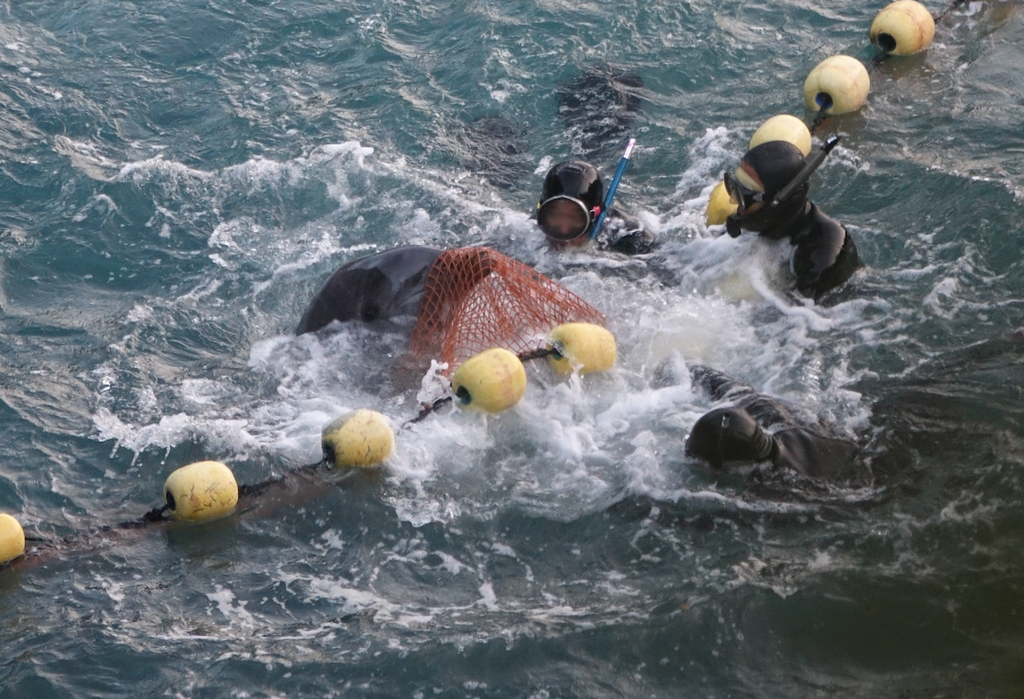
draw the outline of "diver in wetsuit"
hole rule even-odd
[[[725,228],[731,237],[738,237],[745,229],[770,240],[788,239],[795,248],[791,260],[791,270],[796,278],[796,288],[803,295],[816,299],[846,282],[860,265],[854,242],[845,227],[827,215],[808,199],[809,175],[817,165],[807,161],[797,147],[786,141],[768,141],[748,150],[737,169],[724,175],[726,188],[733,202],[738,205],[737,213],[728,217]],[[828,141],[821,153],[810,156],[819,164],[838,139]],[[789,184],[802,178],[802,182],[780,197]]]
[[[732,399],[734,405],[709,411],[696,421],[686,442],[686,453],[706,461],[719,470],[731,462],[771,462],[774,471],[791,471],[813,479],[839,484],[864,484],[870,480],[870,473],[860,458],[860,448],[857,443],[828,429],[825,425],[803,423],[781,402],[708,367],[698,365],[690,369],[693,385],[701,388],[714,400]]]
[[[573,156],[592,162],[602,163],[615,156],[632,132],[646,93],[641,75],[628,67],[601,63],[579,67],[577,74],[556,89],[558,115],[564,127],[560,140],[564,141]],[[490,113],[478,116],[455,128],[453,138],[447,139],[449,148],[466,170],[498,187],[509,188],[529,177],[536,166],[536,157],[530,154],[529,127],[499,114]]]
[[[551,247],[558,251],[585,246],[590,242],[593,228],[602,211],[604,199],[604,188],[598,169],[587,161],[575,160],[556,164],[547,173],[536,213],[537,221]],[[611,208],[594,243],[598,249],[611,250],[631,255],[648,253],[654,248],[655,236],[637,221],[615,208]]]
[[[407,319],[410,327],[418,315],[426,277],[433,263],[443,250],[421,246],[404,246],[354,260],[336,270],[316,295],[305,312],[296,330],[296,335],[317,331],[335,321],[388,322],[401,325],[402,319]]]
[[[634,125],[646,94],[641,74],[628,67],[605,63],[582,66],[578,74],[557,89],[558,111],[572,146],[572,152],[589,161],[602,162],[613,157],[629,135],[635,131]]]
[[[943,468],[949,477],[963,478],[964,464],[1001,458],[1019,463],[1024,430],[1024,408],[1020,400],[1020,387],[1024,382],[1024,327],[1009,333],[939,354],[897,378],[872,375],[851,386],[858,393],[871,397],[871,429],[855,440],[824,424],[797,418],[780,400],[761,394],[718,371],[704,366],[689,366],[692,385],[714,400],[730,401],[729,407],[713,409],[697,420],[686,443],[686,452],[719,468],[743,462],[771,462],[771,472],[795,472],[830,485],[911,486],[924,474]]]

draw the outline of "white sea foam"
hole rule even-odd
[[[417,525],[466,517],[488,518],[511,507],[566,521],[606,507],[627,492],[673,499],[714,499],[742,510],[760,507],[719,494],[683,488],[687,472],[681,448],[687,428],[708,406],[705,398],[690,391],[686,365],[705,362],[759,388],[787,393],[798,385],[808,406],[819,415],[864,415],[855,395],[843,395],[844,367],[821,350],[823,334],[871,336],[864,303],[852,302],[827,308],[797,299],[789,291],[787,244],[707,235],[701,223],[706,195],[730,152],[735,133],[716,128],[694,143],[690,168],[681,176],[676,189],[679,198],[700,190],[698,199],[685,199],[662,218],[646,212],[661,228],[665,241],[654,258],[628,260],[600,254],[536,257],[537,266],[604,311],[618,340],[620,363],[609,375],[557,380],[543,364],[531,367],[527,395],[516,409],[492,416],[444,410],[397,432],[396,452],[387,465],[393,489],[385,495],[401,519]],[[361,406],[382,411],[397,428],[414,416],[423,397],[415,395],[418,380],[394,385],[393,358],[402,351],[404,336],[378,337],[362,328],[346,327],[335,333],[297,337],[276,335],[252,343],[247,364],[248,377],[186,378],[178,390],[182,410],[138,423],[104,407],[93,416],[99,438],[139,452],[197,439],[230,455],[276,454],[291,464],[317,460],[321,427],[332,418]],[[122,167],[120,178],[187,177],[231,187],[294,186],[313,175],[330,178],[340,210],[390,179],[389,188],[411,185],[433,199],[463,206],[468,219],[479,221],[483,238],[510,240],[529,257],[537,255],[533,225],[524,213],[496,201],[472,206],[443,173],[419,169],[354,142],[328,146],[284,164],[259,159],[210,174],[154,158]],[[210,253],[227,272],[258,261],[267,266],[266,280],[253,288],[253,297],[277,298],[287,293],[291,280],[316,263],[338,256],[346,260],[376,249],[372,243],[341,243],[321,221],[305,227],[297,241],[273,240],[274,230],[243,218],[221,222],[209,238]],[[384,193],[407,214],[396,233],[401,240],[430,240],[444,235],[434,215],[394,191]],[[218,292],[220,277],[202,280],[176,302],[200,303]],[[270,385],[271,391],[247,396],[244,385]],[[236,403],[225,415],[224,402]]]

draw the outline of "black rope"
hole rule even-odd
[[[140,527],[142,526],[163,521],[167,521],[165,514],[170,508],[169,504],[166,503],[162,506],[151,510],[143,515],[138,522]],[[126,528],[123,523],[120,528]],[[125,523],[130,525],[133,523]]]
[[[26,543],[54,544],[59,542],[59,540],[55,540],[41,535],[36,534],[32,534],[26,533],[25,538]]]
[[[891,54],[884,50],[879,50],[870,60],[867,67],[868,71],[876,70]]]
[[[871,58],[866,67],[869,72],[877,69],[892,55],[890,51],[880,48],[878,52]],[[933,15],[932,18],[935,23],[939,22],[947,15],[957,9],[969,3],[971,0],[954,0],[943,10]],[[815,131],[827,117],[827,110],[831,107],[831,103],[827,105],[823,105],[808,128],[813,135]]]
[[[452,396],[447,396],[434,401],[432,404],[424,403],[422,408],[416,417],[410,419],[403,424],[401,428],[405,428],[412,424],[420,422],[444,405],[451,402],[453,400]]]
[[[259,483],[239,486],[238,491],[239,499],[255,497],[263,493],[269,487],[284,480],[284,476],[273,476]]]
[[[809,132],[813,134],[829,116],[827,113],[827,109],[823,109],[818,111],[813,121],[808,127]]]
[[[334,459],[326,454],[324,459],[319,462],[299,467],[283,475],[276,475],[257,483],[238,486],[238,500],[254,498],[260,496],[269,488],[285,480],[288,475],[330,467]],[[171,508],[170,502],[147,512],[137,519],[101,527],[91,532],[95,534],[115,530],[130,530],[144,528],[154,524],[164,523],[174,521],[166,514]],[[403,424],[403,428],[423,420],[428,416],[453,400],[452,395],[438,399],[431,404],[424,404],[418,415]],[[517,355],[521,362],[550,356],[561,356],[561,352],[553,347],[546,347]],[[75,534],[58,541],[39,535],[26,535],[26,542],[56,545],[62,543],[69,543],[78,538]]]
[[[523,362],[550,356],[562,357],[562,353],[557,349],[553,347],[544,347],[531,351],[522,353],[516,356]]]

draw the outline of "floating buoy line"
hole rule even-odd
[[[0,569],[26,557],[26,543],[57,547],[107,532],[137,529],[168,522],[206,523],[234,515],[240,501],[254,499],[289,476],[321,469],[373,469],[385,463],[395,449],[395,433],[387,417],[373,410],[358,409],[329,422],[321,432],[323,460],[252,485],[238,485],[230,467],[214,459],[190,464],[173,471],[164,483],[164,504],[133,520],[58,539],[25,534],[21,524],[12,514],[0,513]],[[880,50],[867,66],[858,59],[844,55],[830,56],[819,63],[809,74],[802,87],[805,106],[816,114],[810,125],[790,114],[772,116],[753,133],[748,148],[773,139],[793,143],[807,157],[812,149],[812,135],[828,117],[855,112],[865,104],[870,90],[869,71],[891,56],[908,56],[926,49],[934,39],[935,23],[970,0],[956,0],[934,16],[916,0],[897,0],[877,13],[868,31],[871,42]],[[527,379],[523,362],[547,357],[553,370],[561,375],[607,371],[613,367],[617,358],[614,336],[605,327],[587,323],[566,323],[553,329],[540,349],[519,355],[501,348],[488,349],[463,362],[451,376],[451,394],[427,405],[402,427],[420,422],[445,404],[456,403],[463,409],[497,413],[515,406],[525,394]],[[736,210],[721,181],[711,193],[706,212],[707,226],[722,224]]]
[[[158,524],[175,522],[197,524],[223,519],[235,513],[240,501],[253,500],[290,476],[322,470],[341,469],[372,469],[382,466],[395,450],[395,433],[387,417],[375,410],[357,409],[330,421],[321,432],[322,460],[255,484],[239,486],[231,469],[224,463],[213,460],[195,462],[179,468],[168,476],[163,487],[164,504],[145,513],[139,518],[56,539],[33,535],[26,536],[20,522],[10,514],[0,513],[0,567],[28,556],[25,543],[36,544],[49,550],[81,543],[84,539],[118,531],[139,529]],[[463,362],[451,376],[451,395],[424,406],[420,414],[405,423],[403,428],[422,420],[445,404],[455,402],[464,410],[497,413],[515,407],[525,394],[527,379],[524,361],[547,358],[554,373],[561,375],[593,373],[610,370],[618,359],[614,335],[604,327],[588,323],[565,323],[552,329],[541,348],[517,355],[503,348],[488,349]]]
[[[935,32],[935,25],[951,12],[964,5],[969,4],[970,0],[954,0],[942,11],[933,15],[921,3],[914,0],[895,0],[876,14],[869,28],[869,40],[879,50],[867,65],[857,58],[842,54],[827,57],[815,66],[804,81],[802,94],[806,108],[815,115],[809,124],[792,115],[782,114],[771,117],[756,130],[748,145],[748,150],[768,140],[785,140],[799,148],[805,157],[811,152],[812,136],[828,118],[855,112],[866,104],[871,85],[870,72],[891,57],[909,56],[925,50],[932,42]],[[736,213],[737,205],[731,202],[723,181],[712,189],[705,212],[706,226],[722,225],[730,215]]]

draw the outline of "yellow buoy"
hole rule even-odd
[[[548,335],[548,347],[558,351],[558,356],[549,356],[549,361],[556,371],[564,375],[577,371],[581,374],[607,370],[614,366],[617,356],[616,342],[612,333],[602,326],[586,323],[568,323],[557,326]]]
[[[228,516],[233,512],[238,500],[238,487],[232,471],[223,463],[215,461],[203,461],[190,464],[174,471],[167,479],[164,486],[165,498],[172,516],[176,521],[203,522]]]
[[[395,441],[394,432],[385,416],[378,412],[366,409],[360,409],[337,418],[326,425],[322,432],[322,445],[325,458],[336,467],[367,467],[381,465],[393,453]]]
[[[23,528],[16,518],[3,512],[0,516],[0,565],[16,558],[24,553],[25,545],[25,538]]]
[[[526,375],[524,366],[517,356],[510,351],[500,348],[492,348],[476,355],[465,361],[452,375],[452,390],[463,406],[494,413],[510,408],[519,402],[525,393],[526,385]]]
[[[857,58],[841,55],[836,55],[825,59],[812,70],[806,79],[803,90],[806,106],[813,111],[822,111],[832,115],[839,115],[858,110],[866,101],[870,86],[870,78],[864,65]]]
[[[718,183],[712,191],[709,200],[706,211],[706,225],[710,226],[724,224],[729,216],[737,212],[738,205],[732,202],[726,190],[724,181]]]
[[[812,138],[808,127],[797,117],[786,114],[779,114],[768,119],[756,130],[749,142],[748,149],[751,149],[764,142],[781,140],[793,144],[806,156],[810,153],[812,146]]]
[[[750,278],[747,274],[739,272],[733,272],[722,277],[718,282],[716,286],[717,290],[726,298],[741,301],[745,300],[752,301],[760,299],[761,295],[754,286]]]
[[[928,47],[932,41],[935,31],[935,25],[931,13],[922,5],[914,0],[897,0],[884,8],[877,14],[872,23],[869,32],[872,43],[887,54],[900,55],[908,55],[916,53]]]

